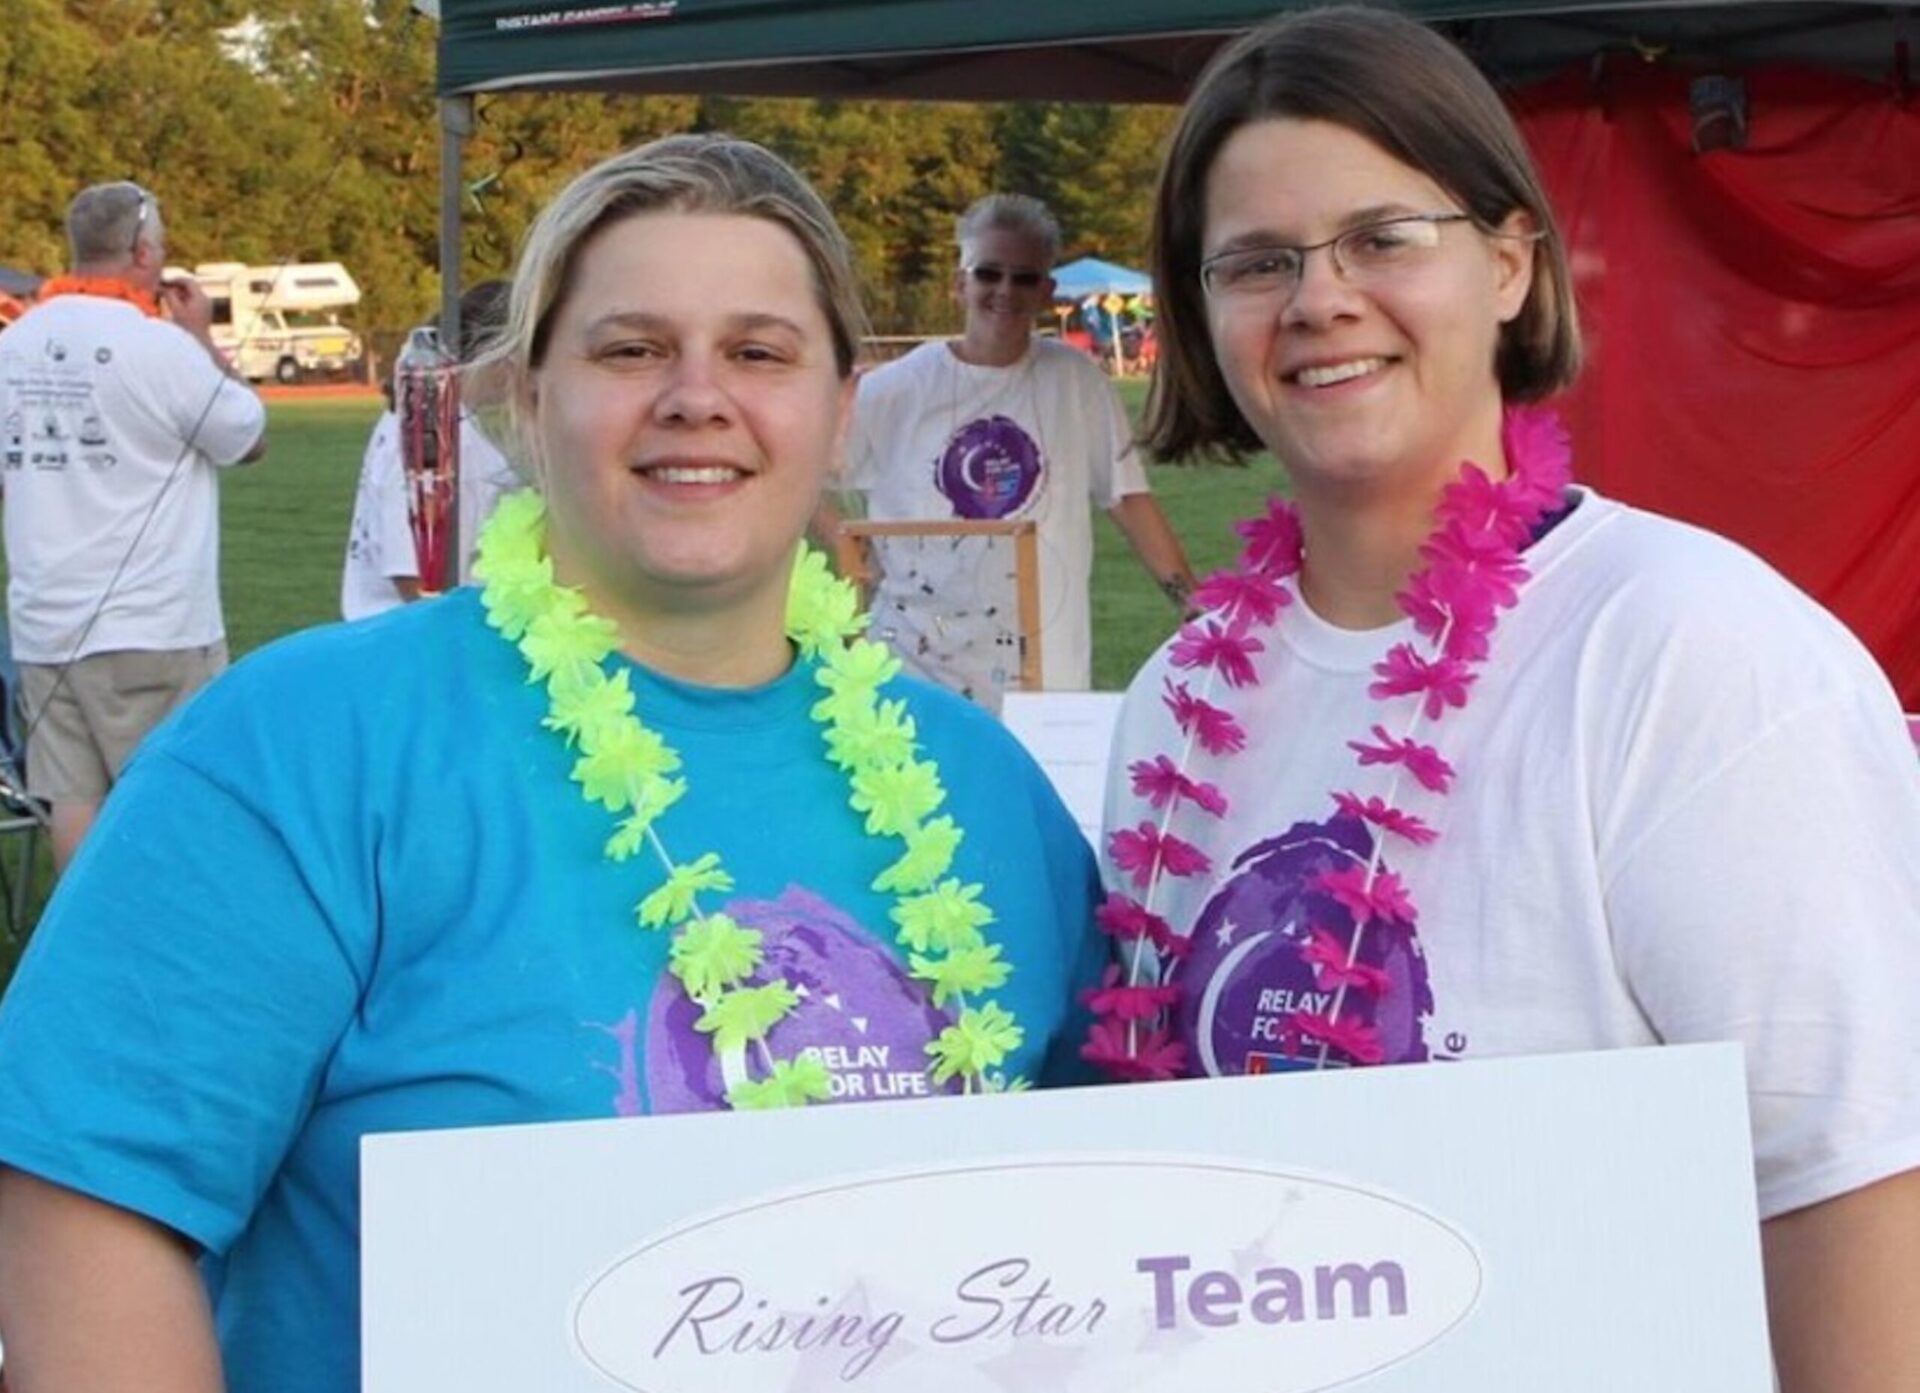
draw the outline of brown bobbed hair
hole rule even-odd
[[[1171,138],[1156,193],[1151,254],[1160,353],[1149,390],[1143,436],[1146,447],[1161,461],[1207,452],[1237,460],[1264,447],[1232,400],[1212,349],[1200,276],[1208,177],[1221,147],[1241,127],[1269,118],[1323,119],[1358,133],[1446,189],[1483,230],[1495,229],[1518,208],[1529,213],[1538,232],[1531,289],[1519,314],[1501,329],[1494,371],[1508,401],[1534,402],[1568,385],[1578,373],[1581,346],[1565,250],[1548,201],[1519,131],[1494,89],[1461,51],[1437,33],[1399,14],[1361,6],[1336,6],[1287,14],[1253,30],[1218,53],[1200,77]]]

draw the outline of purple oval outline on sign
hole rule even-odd
[[[578,1353],[596,1372],[633,1393],[670,1393],[632,1383],[593,1357],[580,1330],[581,1313],[602,1285],[649,1253],[724,1222],[826,1196],[956,1176],[1048,1170],[1163,1170],[1245,1176],[1340,1191],[1406,1212],[1442,1231],[1455,1240],[1473,1261],[1474,1291],[1454,1319],[1418,1345],[1380,1363],[1296,1393],[1325,1393],[1399,1365],[1437,1344],[1474,1314],[1484,1293],[1486,1273],[1479,1249],[1459,1227],[1409,1201],[1348,1181],[1331,1179],[1305,1171],[1288,1171],[1208,1159],[1094,1157],[983,1163],[937,1167],[844,1180],[796,1192],[758,1199],[734,1208],[713,1212],[668,1231],[625,1253],[589,1283],[574,1302],[569,1330]]]

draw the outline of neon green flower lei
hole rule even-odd
[[[755,1047],[765,1066],[762,1076],[731,1085],[727,1101],[734,1108],[794,1107],[829,1097],[830,1077],[818,1059],[776,1060],[766,1045],[769,1034],[801,999],[785,980],[748,986],[765,962],[760,934],[699,905],[702,893],[726,894],[735,884],[715,852],[676,863],[655,826],[688,789],[678,754],[634,714],[635,699],[625,669],[606,670],[619,639],[613,623],[591,614],[581,591],[556,585],[545,547],[545,502],[538,493],[523,491],[502,499],[480,535],[476,565],[488,624],[516,646],[550,700],[544,724],[578,753],[571,775],[584,797],[616,817],[603,855],[620,863],[651,847],[665,875],[635,906],[635,921],[645,931],[672,930],[667,967],[702,1013],[695,1028],[712,1036],[716,1052]],[[897,838],[903,854],[873,880],[873,890],[896,898],[890,913],[912,977],[928,984],[935,1005],[949,1010],[954,1022],[927,1046],[934,1083],[960,1079],[967,1092],[1024,1087],[1001,1070],[1025,1036],[1012,1014],[983,996],[1004,986],[1012,969],[982,932],[995,919],[978,886],[947,877],[964,834],[950,816],[934,816],[946,797],[936,765],[916,758],[916,726],[903,701],[880,699],[879,688],[899,672],[899,662],[882,644],[859,637],[866,624],[853,587],[833,576],[822,554],[801,546],[787,604],[786,633],[817,666],[816,680],[826,693],[811,710],[822,727],[826,757],[848,777],[851,807],[869,836]]]

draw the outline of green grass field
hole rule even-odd
[[[380,403],[372,397],[275,401],[271,406],[269,455],[262,463],[225,475],[222,494],[222,583],[230,646],[235,657],[295,630],[337,619],[341,563],[363,445]],[[1118,689],[1174,627],[1175,616],[1110,522],[1102,517],[1097,525],[1093,606],[1095,685]],[[1199,572],[1219,565],[1235,551],[1230,521],[1255,509],[1279,478],[1269,460],[1244,470],[1213,467],[1154,467],[1153,486]],[[44,845],[35,870],[29,922],[36,917],[50,879]],[[0,984],[8,977],[17,947],[0,934]],[[1126,382],[1121,393],[1136,413],[1144,392],[1142,383]]]

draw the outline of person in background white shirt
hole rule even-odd
[[[384,388],[389,406],[376,423],[365,451],[348,538],[341,583],[341,614],[352,621],[390,610],[420,597],[418,561],[409,520],[409,492],[402,462],[399,426],[389,378]],[[459,438],[459,536],[463,549],[459,580],[468,581],[478,533],[502,496],[522,485],[508,461],[471,417],[473,386],[463,381],[463,415]],[[472,287],[461,297],[461,360],[470,361],[498,329],[504,318],[508,285],[496,279]]]
[[[1041,683],[1047,690],[1091,687],[1092,507],[1105,510],[1176,609],[1184,611],[1194,581],[1183,550],[1151,492],[1127,416],[1110,382],[1090,358],[1056,340],[1035,338],[1034,318],[1050,304],[1061,231],[1045,205],[1025,195],[993,194],[975,203],[957,220],[955,290],[966,317],[961,338],[922,345],[900,359],[862,375],[847,451],[846,488],[865,494],[867,518],[876,521],[1031,520],[1038,526]],[[995,661],[980,652],[979,599],[957,554],[934,546],[879,577],[873,600],[875,634],[887,639],[913,671],[992,706],[997,693],[981,676]],[[832,539],[840,526],[837,512],[824,506],[814,531]]]
[[[43,285],[37,305],[0,335],[0,468],[4,471],[9,626],[27,732],[28,789],[50,803],[55,872],[64,869],[134,748],[151,728],[227,664],[218,581],[218,470],[265,453],[265,406],[212,345],[210,300],[193,280],[162,281],[167,236],[157,198],[137,183],[119,182],[88,187],[75,198],[66,217],[74,270]]]

